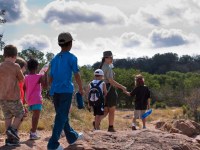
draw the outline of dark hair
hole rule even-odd
[[[13,57],[17,56],[17,52],[18,52],[16,47],[12,45],[8,45],[4,47],[4,52],[3,56],[6,57]]]
[[[37,70],[38,66],[38,64],[39,64],[37,60],[33,59],[30,59],[27,64],[28,70],[31,71]]]
[[[19,64],[21,68],[22,68],[27,65],[26,61],[22,58],[21,57],[17,57],[16,62],[15,63]]]
[[[67,47],[71,45],[72,43],[72,41],[68,41],[70,42],[67,42],[63,44],[57,44],[61,47]]]
[[[103,57],[102,60],[101,65],[100,63],[99,69],[102,69],[102,67],[105,61],[105,57]]]

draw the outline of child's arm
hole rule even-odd
[[[39,81],[39,83],[41,83],[43,88],[47,88],[48,84],[47,77],[48,79],[47,75],[47,71],[43,76],[42,75]]]

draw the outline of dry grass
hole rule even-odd
[[[87,131],[92,129],[93,113],[86,110],[79,110],[74,106],[73,106],[70,119],[71,124],[74,129],[81,131]],[[52,130],[52,126],[54,119],[55,114],[54,111],[53,104],[49,101],[45,100],[47,101],[44,101],[43,110],[41,114],[40,121],[39,120],[38,130]],[[173,119],[181,117],[183,113],[181,108],[168,108],[166,109],[154,109],[152,115],[148,117],[147,121],[150,122],[158,120]],[[132,120],[133,111],[129,110],[118,110],[116,111],[115,124],[115,128],[119,130],[125,130],[130,127]],[[20,127],[20,130],[24,132],[29,132],[31,125],[31,113],[29,113],[27,118],[25,119]],[[3,133],[5,130],[4,125],[2,112],[0,110],[0,133]],[[108,125],[108,121],[106,117],[102,122],[101,124],[101,128],[103,129],[107,129]]]

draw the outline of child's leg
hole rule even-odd
[[[142,119],[143,124],[143,128],[146,128],[146,118],[144,119]]]
[[[136,117],[133,116],[132,122],[132,126],[136,126]]]
[[[5,119],[5,125],[6,131],[8,128],[9,127],[12,125],[12,118],[8,119]]]
[[[100,129],[101,116],[100,115],[96,115],[95,118],[95,129],[98,130]]]
[[[18,129],[22,121],[22,118],[24,117],[20,117],[18,118],[14,118],[12,126],[14,129]]]
[[[40,110],[33,110],[32,121],[32,127],[31,132],[34,133],[36,132],[39,120],[40,114]]]

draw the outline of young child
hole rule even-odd
[[[30,138],[31,140],[35,140],[40,139],[40,136],[36,132],[40,115],[40,113],[42,109],[42,96],[41,92],[42,92],[41,84],[45,84],[45,76],[40,74],[37,74],[38,64],[37,60],[33,59],[30,59],[27,64],[29,74],[25,76],[25,81],[24,88],[26,99],[26,101],[29,107],[29,111],[32,111],[32,127],[30,131]]]
[[[15,63],[17,55],[17,48],[12,45],[8,45],[4,47],[4,54],[3,52],[4,60],[5,61],[0,64],[0,106],[2,107],[3,115],[4,113],[6,131],[7,137],[5,144],[9,146],[19,145],[19,142],[20,138],[19,138],[17,129],[19,128],[22,119],[24,115],[24,111],[23,106],[20,100],[20,97],[19,82],[23,82],[24,78],[23,74],[19,65]]]
[[[133,119],[132,126],[132,130],[136,130],[136,119],[142,119],[143,125],[143,129],[147,128],[146,127],[146,119],[143,119],[141,118],[142,116],[146,111],[146,110],[150,108],[150,92],[148,87],[144,85],[144,79],[142,75],[140,74],[138,75],[136,75],[135,80],[135,86],[136,86],[130,94],[130,92],[126,92],[126,94],[130,96],[135,97],[135,107]]]
[[[89,94],[88,98],[89,102],[88,104],[90,110],[91,105],[93,108],[95,118],[94,129],[95,130],[99,130],[100,128],[100,123],[102,118],[104,114],[104,98],[107,94],[106,84],[103,81],[104,73],[101,69],[97,69],[96,71],[95,69],[94,76],[95,76],[93,81],[89,84],[88,88]]]
[[[74,144],[75,142],[83,137],[83,133],[78,133],[70,126],[69,121],[69,112],[72,100],[72,96],[74,91],[74,88],[72,80],[72,74],[74,74],[74,77],[79,89],[80,94],[82,95],[84,94],[84,90],[83,90],[81,78],[79,72],[78,64],[77,62],[78,60],[76,56],[69,51],[71,50],[73,43],[73,39],[70,33],[66,32],[64,32],[59,34],[58,39],[58,44],[61,48],[61,52],[56,55],[52,60],[50,64],[50,74],[49,80],[50,78],[51,88],[50,93],[53,97],[53,101],[56,113],[52,135],[48,143],[47,148],[48,150],[53,149],[57,149],[62,150],[63,148],[58,141],[60,139],[60,135],[63,129],[65,133],[66,137],[67,140],[69,144]]]
[[[24,113],[25,111],[24,116],[25,117],[27,117],[27,112],[28,114],[27,110],[24,105],[26,104],[24,96],[25,96],[24,93],[24,80],[23,82],[19,82],[20,94],[21,101],[24,107]],[[20,67],[23,74],[25,73],[27,64],[25,60],[22,58],[21,57],[17,57],[16,62],[15,63],[19,64]]]

